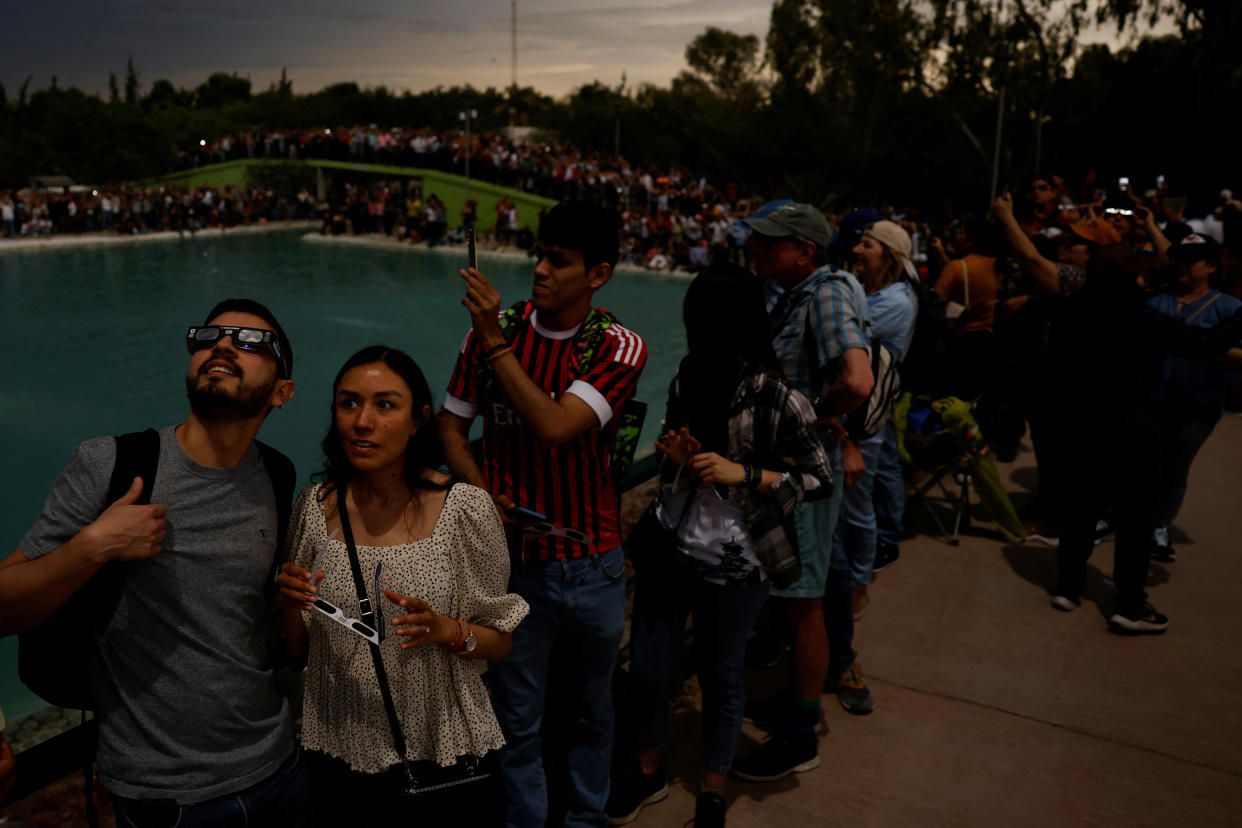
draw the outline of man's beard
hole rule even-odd
[[[217,423],[239,422],[265,414],[278,379],[274,378],[265,386],[249,385],[242,381],[236,391],[228,391],[219,383],[192,377],[186,377],[187,396],[192,411],[203,421]]]

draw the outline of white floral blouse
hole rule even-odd
[[[481,755],[505,744],[481,676],[486,663],[461,656],[438,644],[401,650],[405,638],[394,633],[391,620],[405,611],[382,596],[384,589],[425,600],[434,612],[510,633],[530,610],[521,596],[506,593],[509,562],[502,524],[491,497],[483,490],[465,483],[451,487],[431,537],[399,546],[358,547],[357,552],[378,625],[386,632],[380,647],[407,745],[407,758],[449,765],[465,754]],[[398,761],[367,641],[318,612],[304,614],[309,632],[309,659],[304,686],[303,745],[346,761],[356,771],[380,773]],[[359,617],[358,598],[345,544],[339,536],[328,539],[319,484],[304,488],[296,505],[288,542],[289,560],[312,571],[325,571],[319,594],[351,617]]]

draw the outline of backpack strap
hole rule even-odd
[[[137,505],[146,505],[150,503],[153,484],[158,465],[160,446],[159,432],[150,428],[143,431],[133,432],[115,436],[116,458],[104,504],[105,509],[127,492],[135,476],[143,479],[143,489],[137,501]]]
[[[1209,307],[1217,301],[1222,295],[1220,291],[1214,291],[1214,295],[1198,309],[1188,317],[1181,320],[1182,322],[1187,323],[1193,320]]]
[[[263,442],[256,440],[255,442],[272,485],[274,494],[277,514],[277,559],[282,554],[292,506],[293,494],[296,483],[296,472],[292,461],[284,454]]]

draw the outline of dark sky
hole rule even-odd
[[[361,0],[209,0],[205,2],[161,2],[157,0],[15,0],[0,16],[0,79],[12,99],[26,76],[32,75],[31,90],[48,87],[54,74],[62,87],[76,86],[91,94],[106,91],[109,70],[123,82],[127,57],[132,55],[144,91],[157,79],[167,78],[177,86],[195,87],[217,70],[249,76],[256,90],[266,89],[286,66],[296,92],[310,92],[341,80],[412,91],[457,84],[504,87],[510,82],[510,3],[506,0],[452,0],[448,2]],[[709,25],[764,36],[771,6],[766,0],[685,0],[679,3],[650,0],[522,0],[518,4],[518,82],[556,96],[596,79],[615,86],[625,71],[631,86],[645,81],[664,85],[684,67],[685,44]]]

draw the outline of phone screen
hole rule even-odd
[[[515,506],[508,510],[508,515],[513,518],[521,520],[529,520],[544,521],[548,520],[547,516],[541,513],[522,507]]]

